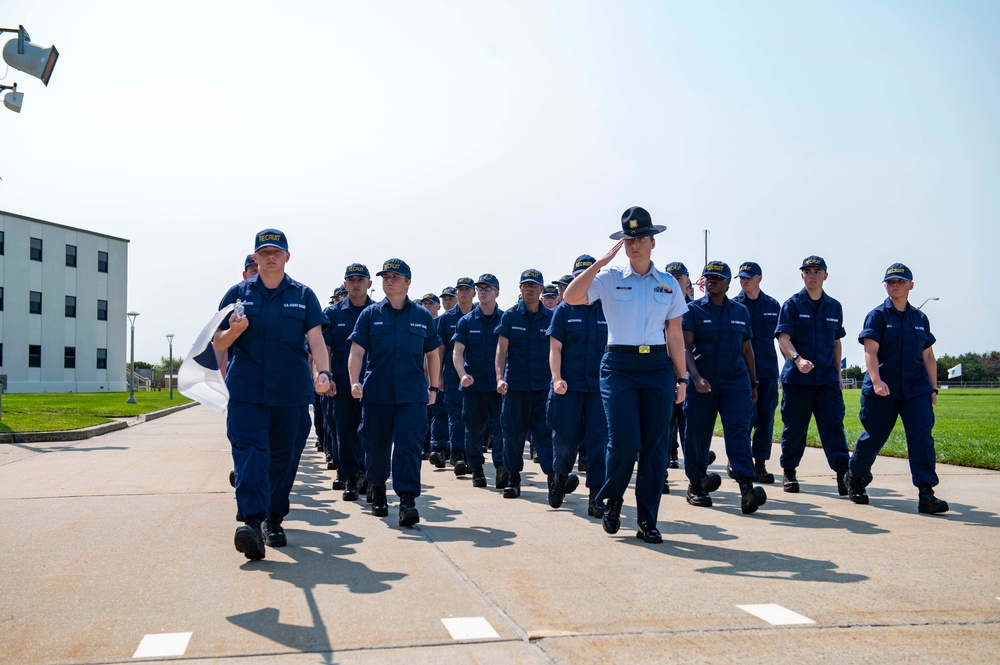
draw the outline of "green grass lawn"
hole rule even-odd
[[[944,463],[1000,470],[1000,390],[970,390],[950,389],[941,391],[935,411],[935,425],[933,433],[938,461]],[[860,410],[860,389],[844,391],[846,408],[845,427],[849,447],[853,450],[855,442],[863,431],[858,415]],[[905,458],[907,454],[905,435],[901,421],[897,423],[895,429],[882,451],[883,455]],[[814,419],[810,424],[808,442],[809,446],[820,447]],[[782,426],[779,407],[775,420],[775,441],[779,443]],[[716,436],[722,436],[721,424],[717,421]]]
[[[137,404],[127,404],[128,393],[111,393],[5,394],[2,398],[2,414],[0,418],[0,433],[12,433],[71,430],[105,423],[119,417],[131,417],[192,401],[175,390],[173,401],[169,399],[169,391],[155,392],[136,392],[135,396]]]

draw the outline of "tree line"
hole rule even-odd
[[[995,351],[984,353],[968,352],[957,356],[947,354],[937,357],[937,377],[938,383],[948,381],[948,370],[960,364],[962,365],[962,374],[960,378],[951,379],[952,382],[959,381],[967,383],[973,383],[996,382],[1000,381],[1000,352]],[[843,371],[843,378],[848,379],[854,379],[860,382],[863,378],[865,370],[859,366],[850,366]]]

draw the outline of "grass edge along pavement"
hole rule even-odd
[[[137,404],[127,404],[128,392],[98,393],[9,393],[3,395],[2,414],[0,418],[0,434],[17,434],[33,432],[56,432],[79,429],[112,422],[117,418],[131,418],[144,414],[192,402],[175,390],[173,400],[169,398],[169,391],[145,392],[135,393]]]
[[[935,426],[933,432],[938,463],[996,470],[1000,470],[1000,390],[975,390],[949,389],[940,391],[935,411]],[[844,390],[846,410],[844,422],[848,446],[852,451],[863,430],[859,417],[861,389]],[[905,434],[901,420],[898,420],[891,436],[880,454],[892,457],[907,458]],[[821,447],[814,419],[810,423],[807,442],[810,447]],[[775,414],[774,441],[780,443],[782,424],[779,404]],[[772,451],[771,464],[777,468],[780,448]],[[714,434],[720,437],[724,435],[718,419]]]

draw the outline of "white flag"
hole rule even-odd
[[[231,303],[217,313],[199,335],[178,371],[178,390],[184,395],[191,398],[208,407],[221,413],[226,411],[229,399],[229,392],[218,366],[212,339],[219,326],[235,306]]]
[[[948,369],[948,379],[950,379],[962,376],[962,364],[960,363],[952,368]]]

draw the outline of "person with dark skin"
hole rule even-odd
[[[707,473],[707,455],[717,417],[721,416],[730,474],[739,483],[743,514],[751,514],[767,501],[764,489],[753,487],[754,473],[748,426],[757,397],[754,356],[751,341],[750,315],[746,307],[729,299],[727,295],[731,280],[731,272],[728,265],[720,261],[712,261],[705,266],[703,273],[707,296],[691,303],[682,318],[686,351],[686,362],[692,389],[687,394],[684,407],[686,416],[685,469],[689,482],[686,501],[693,506],[708,507],[713,504],[709,493],[721,485],[719,474]]]

